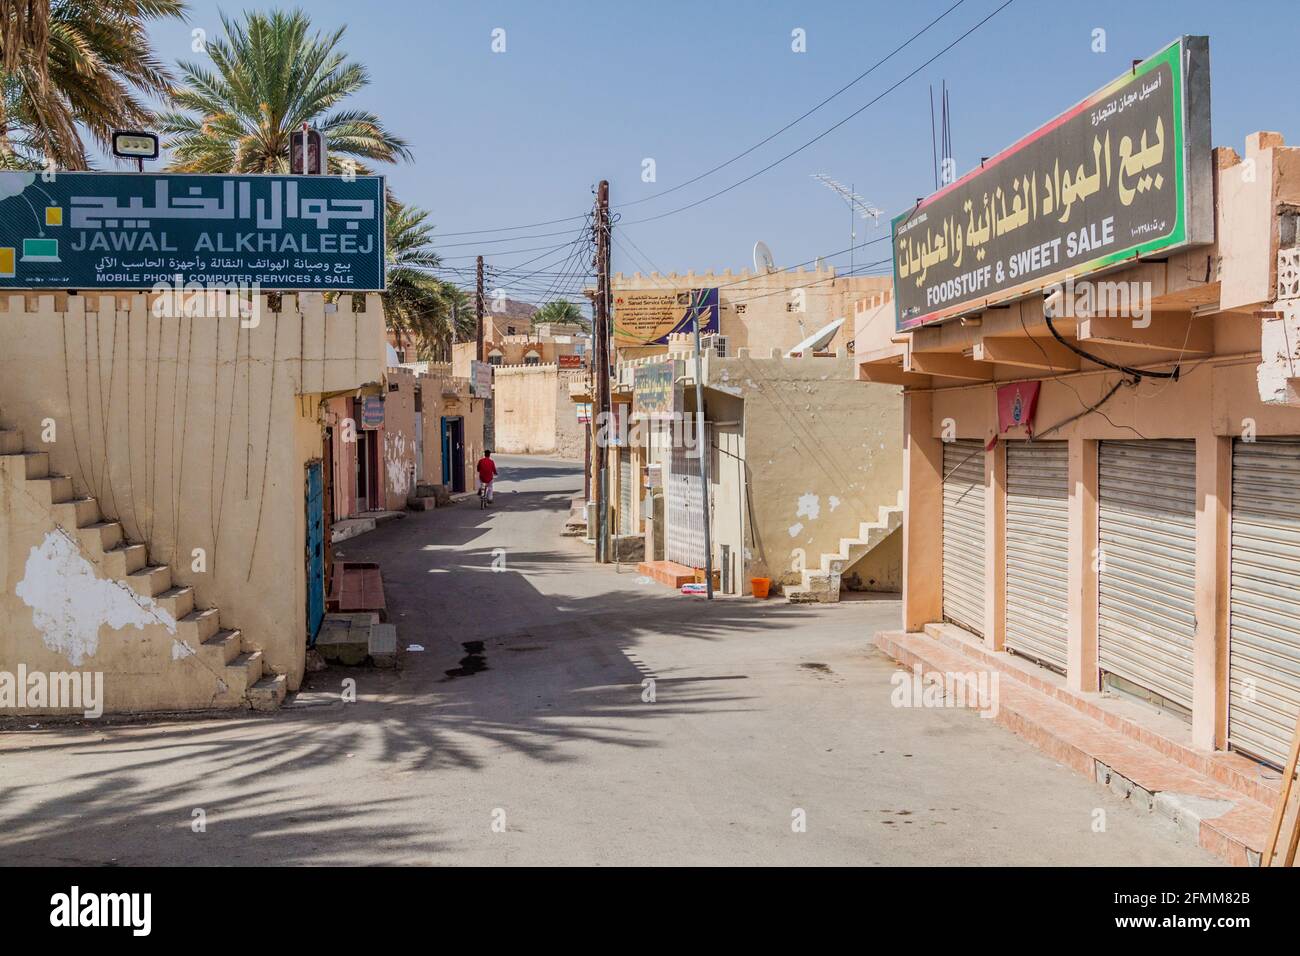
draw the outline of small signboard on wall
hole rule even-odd
[[[482,398],[491,398],[492,392],[493,370],[491,364],[477,361],[471,361],[470,378],[470,391],[471,397]]]
[[[365,430],[376,430],[384,424],[384,403],[382,398],[377,396],[367,396],[363,401],[361,427]]]

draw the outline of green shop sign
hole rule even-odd
[[[0,172],[0,289],[150,289],[160,284],[196,283],[209,287],[251,287],[263,290],[384,291],[384,182],[382,177]]]

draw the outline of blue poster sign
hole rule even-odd
[[[327,176],[0,172],[0,288],[150,289],[159,284],[200,283],[209,286],[257,287],[263,290],[380,291],[384,290],[384,178]]]

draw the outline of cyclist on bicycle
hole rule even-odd
[[[487,503],[491,504],[493,499],[493,485],[497,472],[496,466],[491,457],[491,450],[485,450],[482,457],[477,463],[476,468],[480,486],[480,495],[486,499]]]

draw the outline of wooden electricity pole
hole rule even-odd
[[[608,433],[612,424],[610,420],[610,366],[609,345],[610,311],[610,244],[609,185],[607,180],[602,180],[598,187],[595,221],[596,237],[596,284],[594,330],[596,403],[594,410],[597,416],[597,440],[594,452],[598,459],[597,465],[593,468],[596,485],[597,517],[596,539],[597,561],[603,564],[609,562],[608,475]]]
[[[477,259],[476,276],[476,290],[475,305],[477,330],[476,335],[476,360],[480,362],[485,361],[484,353],[484,313],[485,309],[484,274],[484,263],[483,256],[479,255]]]

